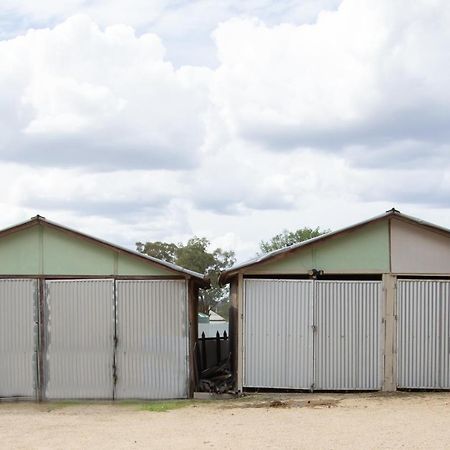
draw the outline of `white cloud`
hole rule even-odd
[[[94,19],[78,15],[48,29],[39,29],[0,44],[0,188],[2,192],[2,226],[38,214],[131,247],[138,240],[184,241],[193,235],[210,237],[214,246],[237,249],[240,260],[255,253],[260,239],[267,239],[282,230],[306,226],[336,229],[393,207],[449,226],[450,195],[449,118],[450,92],[448,47],[450,43],[450,6],[442,0],[409,2],[345,0],[335,12],[336,0],[320,2],[328,8],[317,17],[315,2],[273,2],[266,0],[217,2],[217,15],[212,14],[214,4],[208,1],[171,4],[164,2],[142,7],[142,17],[113,1],[108,17],[99,18],[106,1],[82,2],[75,1],[54,8],[55,21],[71,12],[89,12]],[[219,24],[214,35],[218,58],[217,68],[174,64],[159,34],[176,40],[184,34],[194,38],[176,48],[184,53],[181,60],[197,61],[207,44],[202,32],[231,14],[239,17]],[[36,20],[47,20],[54,4],[49,1],[42,4],[22,2],[21,14],[31,14]],[[152,20],[159,35],[140,28]],[[246,17],[249,11],[260,17],[273,15],[270,21]],[[111,25],[113,20],[135,25]]]
[[[137,37],[131,27],[119,25],[102,30],[86,16],[75,16],[55,28],[28,32],[25,36],[0,43],[0,96],[6,100],[6,105],[1,110],[2,133],[4,138],[0,144],[0,158],[44,165],[63,165],[105,168],[127,167],[132,168],[174,168],[191,167],[197,164],[204,133],[205,112],[207,108],[209,69],[190,67],[175,69],[164,57],[164,49],[157,35],[147,34]]]
[[[345,0],[336,11],[321,13],[314,25],[301,25],[283,24],[271,27],[257,20],[232,20],[220,25],[215,33],[220,64],[214,80],[214,97],[225,121],[235,135],[271,149],[280,150],[312,145],[320,148],[337,150],[345,144],[371,144],[391,140],[413,138],[432,141],[449,138],[450,91],[448,87],[450,31],[450,9],[447,1],[417,1],[411,8],[404,2]]]
[[[199,0],[194,1],[188,0],[128,0],[125,5],[123,0],[94,0],[90,1],[80,0],[1,0],[0,5],[0,37],[12,37],[31,27],[40,28],[62,22],[72,15],[80,13],[88,15],[101,26],[107,26],[119,23],[130,25],[140,33],[150,30],[163,38],[167,47],[170,58],[176,65],[191,64],[215,66],[217,62],[214,45],[210,35],[219,22],[225,21],[233,17],[258,17],[270,24],[285,22],[300,23],[313,22],[322,9],[335,9],[341,0],[284,0],[275,2],[271,0]]]

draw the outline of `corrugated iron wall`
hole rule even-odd
[[[313,382],[313,370],[312,359],[313,351],[312,306],[313,298],[312,294],[313,284],[310,280],[255,280],[247,279],[244,286],[245,294],[244,315],[245,319],[244,328],[244,387],[310,389]]]
[[[18,397],[33,398],[36,394],[37,359],[37,281],[28,279],[2,279],[0,283],[0,397]]]
[[[331,281],[246,279],[244,286],[244,387],[334,390],[376,390],[382,387],[382,283],[374,281]]]
[[[398,388],[439,388],[446,389],[450,388],[450,361],[449,357],[450,323],[450,281],[422,280],[398,280],[397,285],[397,306],[398,328],[397,335],[398,357]]]
[[[314,322],[317,328],[314,341],[315,389],[324,390],[376,390],[381,389],[382,383],[382,282],[370,281],[315,281]]]
[[[114,280],[61,280],[61,281],[46,281],[46,315],[45,398],[50,399],[75,398],[110,399],[113,395],[113,362],[114,340]]]
[[[117,336],[118,340],[116,352],[117,382],[114,398],[184,398],[188,396],[188,325],[186,281],[182,280],[129,280],[116,282],[117,296]]]

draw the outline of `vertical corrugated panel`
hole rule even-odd
[[[441,368],[441,387],[444,389],[450,389],[450,282],[441,282],[441,294],[443,303],[442,308],[442,331],[441,360],[442,361]]]
[[[114,310],[114,282],[110,280],[61,280],[61,281],[46,281],[46,371],[45,375],[46,385],[45,394],[47,399],[77,398],[94,399],[112,399],[113,391]]]
[[[0,283],[0,397],[34,397],[36,388],[37,326],[37,281],[22,279],[2,279]]]
[[[312,281],[298,280],[253,280],[247,279],[245,283],[244,311],[244,387],[310,389],[313,382],[313,372],[312,355],[313,343],[312,320]]]
[[[316,329],[314,350],[315,372],[314,388],[321,390],[376,390],[381,388],[382,355],[381,350],[382,329],[381,325],[382,317],[382,289],[381,282],[363,281],[317,281],[314,286],[315,292],[314,312]]]
[[[116,351],[117,381],[115,398],[136,398],[147,399],[170,398],[185,398],[188,394],[188,318],[186,282],[182,280],[128,280],[116,282],[117,302],[117,329],[118,345]]]
[[[433,280],[398,280],[397,285],[398,349],[398,388],[450,388],[449,365],[449,302],[449,282]]]

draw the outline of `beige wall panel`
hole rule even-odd
[[[402,274],[450,274],[450,237],[446,234],[425,229],[425,228],[402,221],[393,219],[391,223],[391,256],[392,272]]]

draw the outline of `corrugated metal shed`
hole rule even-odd
[[[392,209],[379,216],[322,236],[266,254],[245,263],[238,264],[221,274],[221,283],[231,282],[231,325],[236,334],[232,338],[233,365],[238,388],[306,388],[312,372],[312,388],[322,390],[394,390],[398,388],[450,388],[449,336],[445,333],[449,330],[450,230],[404,214]],[[286,286],[312,282],[313,336],[313,363],[308,355],[300,366],[297,359],[310,353],[303,349],[302,336],[306,335],[309,316],[308,301]],[[295,317],[296,327],[292,328],[292,313]]]
[[[104,241],[36,216],[31,220],[0,231],[0,397],[19,397],[49,399],[176,398],[191,396],[195,382],[194,351],[197,334],[197,316],[198,288],[209,286],[209,282],[203,275]]]

